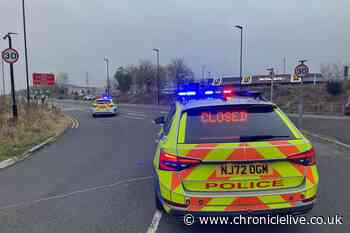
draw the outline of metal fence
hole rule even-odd
[[[324,114],[344,114],[345,110],[345,105],[336,103],[332,103],[322,102],[324,103],[310,104],[304,104],[304,111],[305,113]],[[285,111],[291,113],[297,113],[298,111],[298,104],[289,104],[285,105],[281,105],[280,107]]]

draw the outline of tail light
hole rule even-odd
[[[112,104],[108,104],[108,107],[114,107],[114,104],[110,103]]]
[[[201,162],[200,160],[183,158],[182,157],[178,157],[174,155],[167,153],[161,150],[160,152],[159,167],[160,170],[171,171],[180,171],[188,168],[193,167],[197,165]]]
[[[235,93],[234,92],[233,88],[231,88],[225,87],[222,92],[223,94],[224,99],[229,100],[227,99],[231,99],[233,98]]]
[[[315,151],[313,148],[311,150],[298,154],[292,155],[288,157],[288,161],[289,160],[294,163],[299,164],[306,166],[310,166],[316,164],[316,160]]]

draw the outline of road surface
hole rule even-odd
[[[161,110],[149,108],[142,106],[122,106],[120,115],[116,117],[108,117],[93,119],[88,112],[87,106],[79,102],[63,102],[62,106],[65,111],[79,121],[79,126],[70,129],[54,143],[39,151],[30,158],[0,172],[0,232],[21,232],[25,233],[48,232],[74,233],[83,232],[117,232],[134,233],[147,232],[155,212],[153,192],[152,167],[152,162],[155,145],[155,136],[159,128],[152,123],[152,119],[161,114]],[[271,233],[275,232],[312,233],[342,233],[349,232],[350,226],[349,220],[350,216],[349,180],[350,174],[350,152],[340,147],[312,139],[318,154],[318,163],[320,175],[320,182],[318,203],[310,214],[317,216],[332,216],[339,214],[343,216],[344,225],[279,225],[249,226],[245,225],[237,226],[205,226],[201,225],[189,226],[175,222],[163,213],[155,232],[173,233],[178,232],[226,232],[264,232]]]

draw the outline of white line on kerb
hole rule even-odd
[[[162,212],[158,210],[154,213],[152,221],[147,230],[147,233],[156,233],[156,232],[158,228],[158,226],[162,216]]]

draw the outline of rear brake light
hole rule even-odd
[[[288,157],[288,161],[289,160],[294,163],[299,164],[306,166],[310,166],[316,164],[316,160],[315,151],[313,148],[311,150],[298,154],[292,155]]]
[[[160,152],[159,167],[160,170],[173,171],[180,171],[188,168],[193,167],[197,165],[201,162],[200,160],[183,158],[182,157],[178,157],[174,155],[167,153],[161,150]]]

